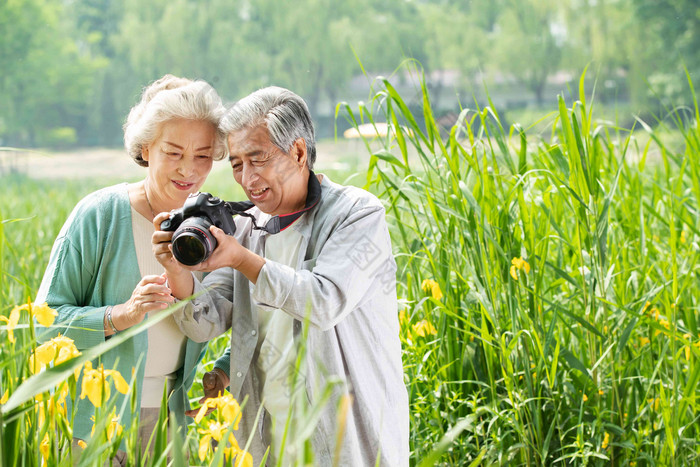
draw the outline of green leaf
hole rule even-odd
[[[52,389],[72,375],[75,369],[81,366],[86,362],[93,360],[106,352],[115,348],[128,339],[136,335],[170,316],[175,311],[185,305],[186,301],[181,301],[141,323],[113,336],[108,340],[92,348],[84,350],[81,355],[32,376],[25,380],[10,396],[6,404],[1,407],[1,411],[6,416],[25,403],[33,399],[36,395]]]

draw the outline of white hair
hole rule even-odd
[[[220,120],[225,111],[221,99],[215,90],[206,82],[199,80],[195,81],[167,74],[144,89],[140,102],[132,108],[124,125],[124,142],[127,152],[140,166],[148,167],[148,162],[143,159],[142,152],[143,148],[157,139],[163,123],[176,119],[184,119],[209,122],[217,128],[215,143],[213,149],[213,159],[218,160],[223,158],[227,155],[226,134],[219,129]]]
[[[222,118],[219,127],[226,134],[242,129],[265,124],[271,142],[284,152],[289,152],[294,142],[300,138],[304,139],[307,149],[307,165],[312,170],[316,157],[314,126],[307,105],[301,97],[287,89],[271,86],[256,91],[237,102]]]

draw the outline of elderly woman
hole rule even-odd
[[[224,110],[220,97],[207,83],[166,75],[146,88],[139,103],[132,108],[124,127],[126,150],[136,163],[146,168],[146,179],[133,183],[123,183],[96,191],[78,203],[62,228],[56,241],[36,300],[47,303],[58,311],[57,326],[52,329],[52,336],[59,332],[74,340],[78,349],[90,348],[166,309],[173,301],[163,275],[163,269],[152,254],[151,237],[154,231],[152,221],[157,213],[181,207],[189,194],[200,190],[215,161],[226,155],[225,138],[217,127]],[[136,398],[141,409],[142,443],[146,444],[157,419],[164,387],[168,386],[170,413],[183,423],[185,410],[189,408],[187,394],[205,345],[191,341],[179,329],[171,316],[105,354],[92,367],[103,364],[105,369],[116,369],[129,381],[134,367]],[[90,439],[94,409],[88,398],[78,399],[73,433],[76,441]],[[118,423],[130,426],[131,414],[127,411]],[[124,452],[119,452],[120,462],[126,461]],[[117,408],[125,396],[118,394]]]

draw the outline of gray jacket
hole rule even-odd
[[[350,466],[375,465],[378,457],[382,466],[408,466],[409,447],[408,442],[409,421],[407,392],[403,382],[395,277],[396,269],[382,203],[375,197],[362,189],[337,185],[323,175],[321,201],[290,227],[301,233],[303,239],[296,269],[268,260],[261,270],[256,285],[251,284],[240,272],[225,267],[210,274],[200,283],[195,280],[195,299],[176,313],[175,317],[184,333],[196,342],[209,340],[231,329],[231,351],[215,364],[230,375],[230,393],[241,402],[245,396],[249,397],[237,435],[238,442],[244,445],[253,426],[260,403],[260,387],[254,362],[258,328],[255,306],[280,309],[295,318],[294,335],[301,336],[304,319],[309,319],[304,375],[308,400],[312,405],[321,395],[328,382],[335,381],[330,401],[324,406],[312,436],[315,465],[331,465],[338,455],[339,465]],[[243,246],[263,256],[266,233],[252,228],[251,220],[238,216],[235,236]],[[338,406],[343,395],[352,396],[352,404],[345,421],[344,435],[340,449],[336,450]],[[265,435],[264,420],[259,419],[251,450],[256,466],[270,442]],[[256,217],[261,213],[254,207]]]

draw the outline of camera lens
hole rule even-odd
[[[192,217],[185,220],[175,232],[172,239],[173,253],[176,259],[181,263],[185,265],[192,266],[196,265],[207,259],[215,248],[217,244],[216,240],[209,230],[211,223],[208,219],[201,217]]]

